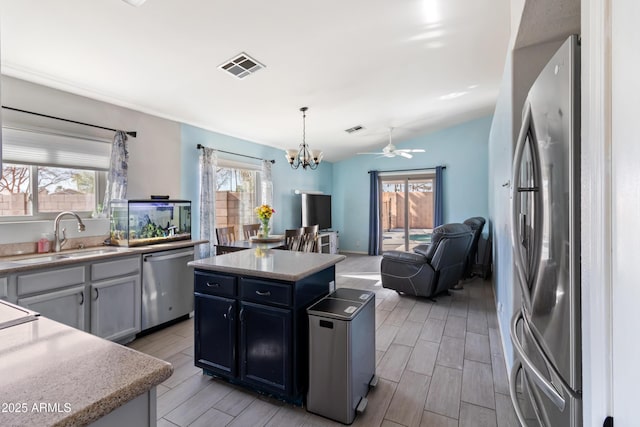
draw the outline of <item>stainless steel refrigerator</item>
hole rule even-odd
[[[511,398],[522,426],[548,426],[569,427],[582,425],[582,411],[580,277],[580,51],[577,35],[567,39],[542,71],[530,90],[524,106],[522,127],[519,134],[514,158],[512,188],[512,245],[516,276],[515,288],[521,295],[521,308],[515,312],[511,325],[511,338],[514,349],[515,359],[510,378]]]

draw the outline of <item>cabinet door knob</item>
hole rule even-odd
[[[244,320],[244,308],[241,308],[239,315],[240,321],[243,322]]]
[[[79,304],[79,305],[83,305],[84,303],[84,291],[81,291],[80,296],[81,296],[81,300]]]
[[[256,291],[256,294],[260,296],[270,296],[271,294],[271,292],[269,291]]]
[[[219,283],[214,283],[206,282],[206,285],[209,287],[218,288],[220,287]]]
[[[95,287],[96,295],[95,299],[97,300],[99,297],[99,290],[100,289],[96,288]]]

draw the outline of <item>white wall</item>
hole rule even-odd
[[[146,114],[100,101],[95,100],[6,76],[2,76],[2,105],[40,113],[127,131],[137,131],[137,138],[129,138],[129,173],[128,198],[147,198],[152,194],[165,194],[177,199],[180,195],[181,186],[180,179],[181,175],[180,160],[181,152],[179,123]],[[86,126],[68,125],[58,121],[38,118],[28,115],[10,112],[5,110],[3,114],[3,120],[17,120],[26,125],[32,124],[38,126],[69,132],[71,128],[74,133],[84,132],[88,135],[111,138],[114,132],[97,130]],[[0,243],[35,241],[40,238],[41,228],[46,226],[32,226],[0,223]],[[104,225],[93,228],[96,233],[104,233]],[[91,235],[91,230],[83,235]]]
[[[490,228],[493,234],[493,277],[501,335],[505,352],[505,360],[510,371],[513,359],[511,344],[509,338],[509,321],[514,307],[513,294],[512,252],[509,238],[510,234],[509,197],[509,183],[511,179],[511,163],[513,155],[513,125],[512,121],[513,113],[513,92],[512,83],[513,74],[512,53],[508,52],[500,89],[489,137],[489,194]]]
[[[582,53],[581,79],[582,83],[581,164],[581,278],[582,326],[583,420],[585,426],[601,426],[606,416],[611,415],[613,410],[611,343],[611,251],[611,144],[611,113],[610,0],[582,0]],[[623,329],[628,331],[628,324]],[[625,402],[621,396],[620,403]],[[636,400],[632,398],[625,403]]]
[[[613,363],[613,415],[616,427],[635,426],[639,425],[638,404],[638,384],[640,380],[640,366],[637,361],[640,350],[640,338],[638,334],[640,291],[637,266],[640,252],[640,229],[637,224],[640,213],[640,145],[638,138],[638,120],[640,109],[637,102],[640,91],[640,57],[637,50],[640,45],[640,3],[636,0],[618,0],[611,3],[611,113],[612,222],[612,301],[613,333],[612,337]]]

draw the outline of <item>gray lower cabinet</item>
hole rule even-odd
[[[88,302],[86,291],[86,270],[84,265],[75,265],[58,268],[37,270],[32,272],[17,275],[17,304],[38,312],[44,316],[56,321],[81,330],[86,330],[87,318],[86,318]]]
[[[90,332],[100,337],[115,341],[126,341],[132,339],[141,329],[141,258],[139,254],[131,257],[120,258],[113,260],[92,263],[90,267],[91,286],[90,321]]]
[[[104,261],[98,261],[91,263],[84,262],[51,269],[44,269],[17,275],[17,304],[35,311],[51,319],[109,340],[124,342],[131,340],[141,329],[141,255],[135,255]]]
[[[8,297],[8,278],[6,277],[0,277],[0,299],[7,299]]]
[[[141,287],[140,274],[98,282],[91,285],[91,333],[105,339],[116,340],[126,337],[131,337],[140,331],[141,309]]]
[[[87,305],[85,288],[84,284],[44,293],[37,295],[18,299],[17,303],[21,306],[37,312],[46,317],[64,324],[81,330],[85,330],[86,309]]]

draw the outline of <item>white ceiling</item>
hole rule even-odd
[[[326,160],[338,161],[360,151],[380,150],[386,144],[388,127],[394,127],[394,143],[492,112],[498,92],[510,33],[509,0],[271,0],[149,0],[137,9],[119,0],[0,0],[0,16],[2,73],[274,147],[294,148],[301,142],[302,120],[299,108],[307,105],[307,142],[315,149],[323,149]],[[217,67],[240,52],[246,52],[267,67],[241,81],[221,71]],[[360,124],[366,129],[350,135],[343,130]]]

